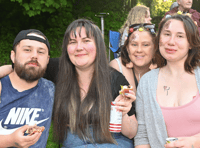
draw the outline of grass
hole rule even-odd
[[[54,142],[53,137],[53,125],[51,122],[51,126],[49,132],[49,136],[47,142],[46,148],[59,148],[59,145],[58,144]]]

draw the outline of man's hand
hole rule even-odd
[[[26,125],[22,127],[17,130],[13,133],[11,135],[12,144],[14,147],[23,148],[28,148],[30,146],[35,144],[39,139],[42,133],[40,132],[38,132],[30,136],[28,135],[29,136],[24,136],[24,132],[31,126]]]

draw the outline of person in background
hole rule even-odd
[[[90,148],[94,147],[105,148],[107,147],[112,148],[132,148],[134,147],[132,139],[136,134],[137,130],[137,121],[134,115],[134,107],[132,104],[135,99],[135,94],[133,91],[129,91],[125,96],[119,95],[120,85],[129,85],[129,84],[123,75],[117,71],[109,67],[107,57],[105,44],[100,29],[95,24],[88,20],[84,19],[79,19],[72,22],[68,27],[65,33],[62,46],[63,50],[59,62],[59,69],[56,84],[55,98],[53,119],[54,125],[54,136],[59,142],[63,144],[63,147],[69,147],[71,148],[76,147],[83,148],[87,147]],[[111,104],[113,100],[119,111],[122,111],[122,129],[121,133],[112,133],[109,131],[109,127]]]
[[[183,13],[184,14],[188,14],[193,20],[198,28],[199,34],[200,32],[200,13],[197,11],[193,9],[191,9],[193,2],[193,0],[177,0],[178,6],[167,12],[165,14],[164,18],[167,17],[172,16],[170,15],[178,12],[181,14]]]
[[[134,91],[136,92],[136,89],[139,81],[142,76],[152,68],[153,67],[149,67],[152,65],[153,59],[152,61],[155,52],[154,47],[156,34],[155,30],[155,26],[154,24],[150,24],[146,23],[148,24],[134,24],[129,27],[129,34],[127,39],[121,51],[121,57],[115,59],[110,62],[110,66],[121,72],[126,78],[130,84],[134,87]],[[132,63],[134,65],[130,68],[126,65],[131,65],[128,63]]]
[[[173,8],[178,7],[178,3],[177,2],[173,2],[171,6],[170,5],[170,10],[175,9]]]
[[[138,130],[135,138],[135,148],[159,148],[163,147],[168,148],[200,148],[200,107],[199,109],[200,101],[200,94],[199,96],[200,88],[200,41],[198,29],[191,18],[187,15],[181,15],[177,14],[165,19],[160,23],[156,40],[155,48],[156,48],[155,58],[158,68],[152,70],[144,75],[141,79],[137,90],[136,111],[138,123]],[[166,138],[174,137],[179,140],[172,142],[166,144]]]
[[[120,44],[121,46],[125,44],[124,43],[128,36],[128,32],[129,26],[133,24],[144,23],[151,23],[152,18],[150,16],[150,9],[147,7],[143,5],[139,5],[141,6],[136,6],[131,9],[128,14],[127,18],[124,23],[120,30],[119,31],[121,34],[121,42]]]
[[[33,29],[20,31],[16,37],[13,44],[13,49],[10,56],[13,63],[14,70],[12,71],[10,66],[3,66],[3,70],[1,73],[4,77],[0,79],[0,147],[13,147],[28,148],[26,147],[35,148],[45,148],[47,142],[51,120],[54,98],[54,84],[46,79],[41,78],[44,74],[49,61],[49,57],[50,45],[47,38],[41,31]],[[43,133],[37,132],[32,135],[25,136],[25,131],[30,128],[34,127],[35,124],[46,127]],[[11,72],[8,76],[5,74]]]

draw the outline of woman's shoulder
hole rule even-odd
[[[117,79],[119,77],[124,77],[124,75],[120,72],[114,68],[112,67],[110,67],[110,74],[112,75],[110,75],[112,79]]]
[[[194,70],[194,71],[196,78],[198,78],[200,81],[200,66],[197,66]]]
[[[110,68],[110,76],[112,84],[117,83],[128,83],[127,79],[125,77],[122,73],[111,67]]]
[[[122,64],[122,60],[120,56],[119,58],[117,58],[113,60],[109,63],[109,65],[118,71],[125,75],[127,74],[125,73],[132,71],[132,68],[128,68]]]
[[[153,69],[143,75],[142,78],[145,79],[152,77],[156,77],[154,76],[158,75],[159,71],[159,68],[155,68],[157,69]]]
[[[110,61],[109,65],[115,69],[119,71],[119,67],[118,62],[117,60],[121,60],[118,58],[116,59],[112,59],[114,60]]]
[[[159,68],[155,69],[153,69],[150,71],[144,74],[141,78],[139,82],[139,86],[140,85],[148,87],[156,82],[158,78]]]

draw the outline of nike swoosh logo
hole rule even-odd
[[[17,128],[11,129],[6,129],[2,127],[2,124],[3,118],[0,122],[0,135],[7,135],[11,134],[21,127],[21,126]],[[46,119],[41,120],[34,123],[29,123],[29,125],[32,125],[37,124],[38,125],[45,121],[49,119],[50,118],[46,118]]]

